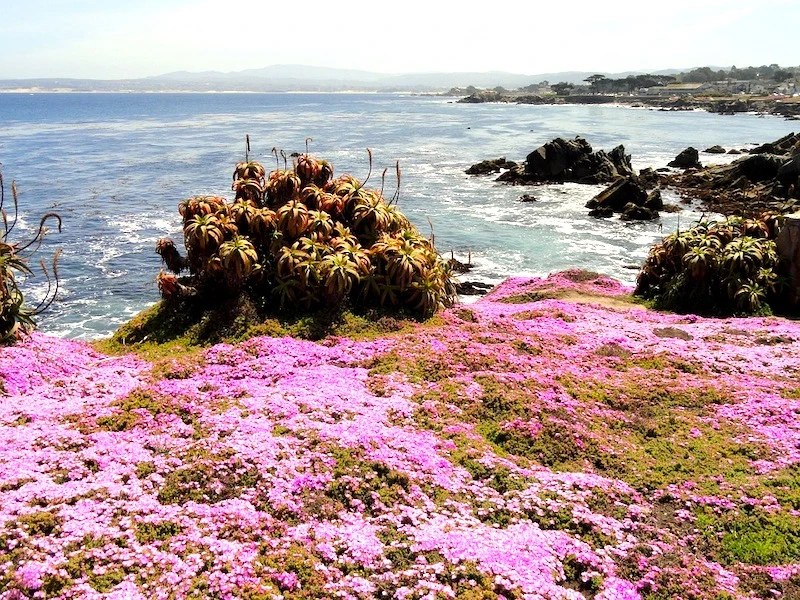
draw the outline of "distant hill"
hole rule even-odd
[[[682,69],[612,73],[593,71],[569,71],[527,75],[500,71],[480,72],[386,74],[375,72],[300,65],[274,65],[263,68],[231,72],[210,71],[200,72],[179,71],[139,79],[107,80],[75,79],[30,79],[0,80],[0,90],[33,89],[44,91],[90,91],[113,92],[180,91],[191,92],[226,91],[278,92],[293,91],[330,92],[351,90],[358,91],[381,91],[442,92],[454,87],[474,86],[484,88],[502,87],[514,89],[547,80],[551,83],[563,81],[578,84],[591,75],[598,73],[615,78],[647,73],[656,74],[676,74]]]

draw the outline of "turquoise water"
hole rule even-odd
[[[490,178],[466,176],[462,171],[476,161],[503,156],[516,161],[552,137],[582,135],[597,149],[624,144],[636,168],[663,166],[689,144],[701,149],[715,144],[739,148],[770,141],[792,131],[789,121],[751,115],[722,116],[701,112],[665,112],[610,106],[459,105],[446,98],[355,94],[0,94],[0,160],[6,180],[16,179],[21,193],[22,221],[11,239],[26,239],[42,213],[56,209],[64,219],[64,230],[49,236],[40,254],[44,259],[62,247],[60,300],[40,318],[41,330],[61,336],[90,339],[106,335],[159,297],[154,280],[161,266],[153,244],[163,235],[182,240],[177,202],[194,194],[228,194],[233,165],[243,158],[245,133],[251,136],[252,156],[273,167],[272,146],[302,152],[305,138],[312,137],[311,152],[332,162],[337,174],[348,172],[362,179],[368,171],[366,147],[372,148],[376,163],[372,183],[379,186],[381,170],[399,159],[404,177],[399,206],[424,233],[432,226],[439,251],[465,261],[469,251],[475,268],[469,279],[495,283],[510,275],[541,275],[571,267],[591,268],[632,284],[650,245],[666,233],[696,220],[701,214],[691,208],[650,223],[633,224],[588,218],[584,203],[602,188],[572,184],[525,188],[498,185]],[[42,276],[24,283],[34,297],[45,289]],[[539,202],[518,203],[521,193],[534,193]],[[701,160],[726,161],[732,157],[701,156]],[[389,177],[386,188],[394,190],[394,177]]]

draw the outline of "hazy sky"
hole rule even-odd
[[[312,0],[290,2],[207,0],[0,0],[0,78],[59,77],[100,78],[140,77],[179,70],[210,70],[231,71],[290,63],[399,73],[431,71],[473,71],[502,70],[527,74],[566,70],[608,71],[645,70],[710,65],[800,64],[800,0],[557,0],[545,3],[529,0],[439,2],[435,0],[409,0],[397,2],[350,0],[323,2]]]

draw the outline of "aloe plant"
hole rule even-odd
[[[656,306],[680,311],[723,315],[738,314],[768,313],[782,305],[781,293],[785,266],[779,260],[775,240],[783,223],[783,215],[768,211],[756,218],[731,217],[716,223],[701,221],[692,229],[668,235],[652,248],[637,278],[636,294],[655,301]]]
[[[6,345],[15,343],[22,335],[36,328],[36,317],[50,307],[57,297],[59,287],[58,262],[61,253],[60,249],[54,253],[50,270],[42,259],[38,264],[47,281],[47,289],[45,295],[37,305],[32,307],[27,305],[18,278],[34,276],[34,272],[29,265],[29,260],[38,251],[47,232],[46,223],[51,220],[56,221],[59,233],[62,226],[61,217],[56,213],[46,213],[41,219],[37,231],[32,238],[25,243],[10,241],[10,236],[18,222],[19,210],[18,194],[16,184],[12,180],[11,189],[13,204],[13,215],[10,220],[5,207],[5,186],[2,173],[0,170],[0,213],[3,223],[3,231],[0,243],[0,344]]]
[[[432,242],[419,233],[397,207],[384,198],[382,191],[365,187],[372,170],[372,155],[369,151],[369,172],[363,182],[347,173],[333,180],[333,166],[306,153],[299,156],[290,170],[284,152],[273,149],[277,168],[267,175],[263,166],[249,158],[249,141],[247,157],[234,168],[232,188],[236,197],[232,203],[217,196],[200,196],[179,203],[179,212],[183,218],[186,258],[181,257],[171,240],[159,240],[157,250],[167,266],[176,276],[189,266],[190,276],[182,282],[163,273],[158,280],[163,297],[176,298],[189,293],[207,301],[243,293],[262,299],[277,310],[301,307],[311,309],[350,302],[367,306],[400,306],[425,317],[452,303],[455,297],[455,286],[446,262],[435,250]],[[283,170],[277,156],[284,157]]]

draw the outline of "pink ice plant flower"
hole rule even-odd
[[[497,431],[537,444],[552,426],[562,441],[586,456],[594,445],[607,452],[633,448],[633,440],[602,441],[595,425],[623,418],[616,408],[570,395],[564,378],[600,385],[650,374],[628,357],[661,357],[682,361],[687,371],[663,381],[680,391],[716,384],[723,400],[706,407],[687,437],[701,441],[707,431],[735,425],[739,444],[757,444],[765,453],[752,460],[753,475],[766,477],[800,462],[800,399],[795,382],[800,366],[800,325],[776,318],[714,320],[653,312],[624,302],[631,290],[612,280],[569,272],[542,279],[511,279],[469,309],[473,318],[461,319],[458,307],[443,314],[443,323],[369,341],[331,338],[318,342],[266,337],[208,348],[196,368],[177,377],[155,378],[150,362],[132,356],[106,357],[85,344],[35,334],[17,346],[0,349],[0,591],[0,600],[23,598],[280,598],[303,592],[323,597],[455,598],[461,590],[480,586],[501,598],[512,595],[530,600],[559,599],[638,600],[672,581],[688,595],[711,599],[718,589],[739,600],[752,598],[737,574],[759,568],[777,587],[800,577],[800,565],[726,566],[690,548],[696,510],[783,512],[778,495],[754,498],[718,476],[719,496],[707,491],[698,479],[651,490],[602,474],[584,457],[561,469],[507,454],[489,442],[470,412],[486,391],[487,378],[529,393],[531,414],[497,422]],[[402,361],[438,361],[443,370],[426,380],[403,372],[371,373],[373,363],[394,354]],[[126,398],[148,398],[164,407],[124,408]]]

